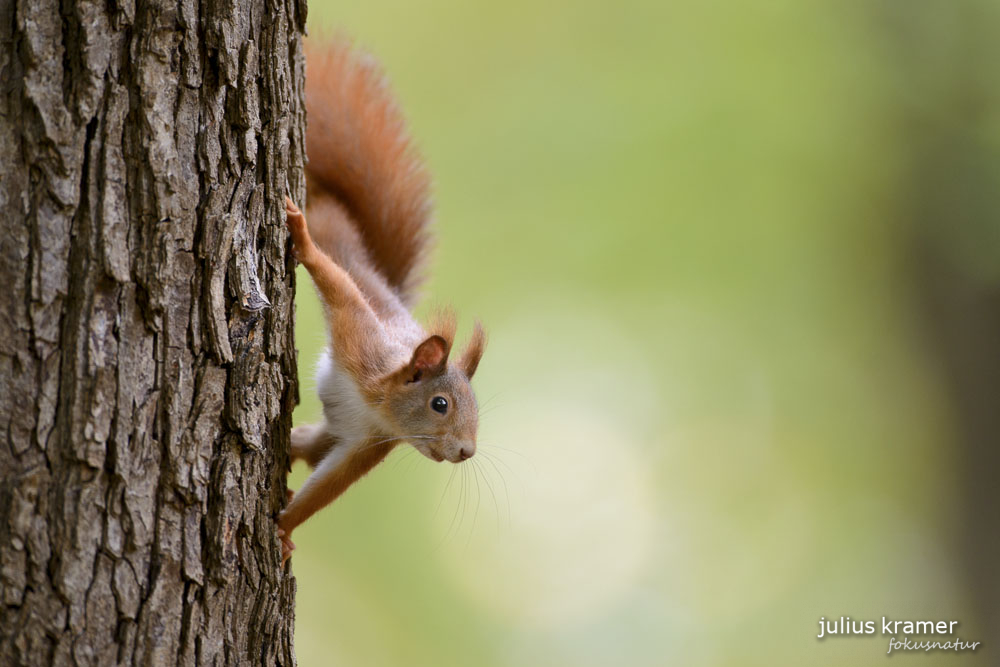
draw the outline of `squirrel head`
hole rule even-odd
[[[416,347],[409,362],[389,377],[384,404],[403,437],[412,443],[418,451],[435,461],[448,460],[456,464],[475,454],[478,425],[478,404],[470,382],[477,368],[485,347],[485,335],[478,321],[469,342],[457,361],[449,361],[451,346],[450,339],[438,334],[430,335]]]

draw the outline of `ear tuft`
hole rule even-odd
[[[414,352],[410,362],[410,369],[413,373],[413,381],[418,381],[423,374],[437,375],[445,369],[450,348],[449,344],[442,336],[432,335],[421,343]]]
[[[486,335],[480,322],[476,320],[472,335],[464,350],[458,365],[470,380],[473,376],[477,368],[484,351],[486,343]]]
[[[435,334],[444,338],[450,346],[454,340],[457,327],[457,319],[454,310],[449,307],[441,307],[431,316],[426,329],[430,334]]]

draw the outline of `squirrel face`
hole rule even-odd
[[[448,363],[450,345],[442,336],[432,335],[416,348],[409,363],[390,377],[384,404],[403,438],[409,440],[417,450],[432,460],[458,463],[475,455],[478,424],[478,404],[470,382],[482,353],[483,345],[481,328],[477,327],[471,343],[457,363]]]

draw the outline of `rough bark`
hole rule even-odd
[[[283,571],[272,518],[283,502],[289,428],[297,387],[292,321],[293,265],[286,247],[282,196],[304,197],[303,0],[188,0],[172,1],[0,0],[0,305],[0,658],[0,663],[40,665],[292,664],[293,579]]]

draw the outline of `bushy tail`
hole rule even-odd
[[[377,64],[341,39],[306,48],[307,164],[306,174],[311,197],[330,195],[345,208],[358,227],[366,250],[377,271],[404,297],[410,297],[419,280],[418,269],[427,248],[430,211],[430,179],[422,161],[414,149],[400,111]],[[328,223],[310,218],[310,224],[337,224],[333,219]]]

